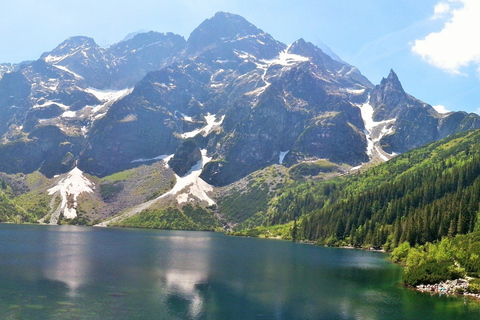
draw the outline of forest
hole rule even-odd
[[[268,226],[295,221],[295,234],[297,239],[313,241],[323,244],[381,248],[389,251],[406,241],[412,246],[472,232],[480,228],[478,213],[480,201],[480,131],[472,131],[439,141],[399,156],[387,162],[357,174],[347,175],[329,181],[309,182],[288,188],[271,200],[263,225]]]

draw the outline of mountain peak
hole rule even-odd
[[[392,68],[387,78],[383,78],[380,84],[380,88],[384,91],[395,92],[397,92],[405,94],[405,92],[397,75]]]
[[[75,36],[73,37],[69,37],[54,49],[51,52],[45,53],[42,56],[43,58],[49,55],[58,56],[69,54],[79,49],[85,49],[97,47],[99,46],[96,43],[93,38],[82,36]]]
[[[317,55],[318,53],[322,51],[310,42],[305,41],[302,37],[296,41],[290,46],[289,51],[291,53],[312,57],[312,55]]]
[[[395,70],[391,69],[388,76],[387,76],[386,80],[394,82],[400,84],[400,83],[399,79],[397,75],[394,71]]]
[[[217,12],[213,17],[202,22],[191,34],[187,42],[186,50],[190,53],[194,53],[199,51],[203,48],[219,43],[227,41],[232,41],[250,35],[258,35],[263,33],[263,31],[259,29],[242,17],[238,15],[225,12]]]
[[[73,36],[75,37],[70,37],[68,38],[58,46],[55,50],[61,50],[65,48],[89,47],[94,47],[98,46],[94,40],[94,39],[89,37],[83,36]]]

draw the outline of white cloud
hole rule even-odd
[[[420,56],[432,65],[454,74],[462,74],[461,69],[472,64],[480,68],[480,41],[477,40],[480,36],[480,1],[476,0],[451,0],[439,2],[435,7],[433,18],[437,18],[448,15],[449,17],[441,31],[429,34],[424,39],[415,41],[412,47],[412,51]]]
[[[443,2],[439,2],[434,8],[434,14],[432,18],[434,20],[442,18],[449,13],[450,13],[451,9],[451,7],[449,3]]]
[[[452,112],[448,110],[444,107],[446,106],[440,105],[435,105],[437,106],[433,106],[433,107],[437,112],[441,114],[445,114],[450,112]]]

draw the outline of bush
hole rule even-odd
[[[394,249],[392,253],[391,258],[393,262],[405,262],[407,258],[410,249],[410,245],[408,241],[405,241],[405,242],[401,244],[396,248]]]
[[[468,286],[466,290],[468,292],[474,294],[480,294],[480,279],[475,279],[471,281],[470,281]]]

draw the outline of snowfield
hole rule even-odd
[[[93,88],[90,87],[85,90],[87,92],[94,95],[96,98],[105,103],[112,102],[117,100],[129,94],[133,91],[133,88],[129,88],[120,90],[104,90]]]
[[[216,119],[216,115],[213,115],[209,113],[204,117],[207,123],[204,127],[188,132],[182,133],[181,137],[185,139],[194,137],[198,134],[202,134],[202,136],[206,136],[210,133],[216,128],[220,126],[223,122],[225,118],[224,114],[218,121],[214,120]],[[183,119],[186,119],[187,121],[191,121],[192,117],[187,117]]]
[[[54,225],[53,220],[58,220],[59,215],[63,212],[64,217],[67,219],[72,219],[77,217],[76,206],[77,208],[77,199],[80,194],[84,193],[93,193],[94,186],[92,182],[86,178],[82,171],[76,167],[66,174],[66,177],[60,180],[57,185],[48,190],[49,195],[59,194],[61,198],[61,203],[54,214],[52,214],[52,218],[50,223]]]
[[[365,127],[365,132],[367,140],[367,154],[371,160],[375,157],[379,157],[383,161],[387,161],[395,155],[391,155],[382,150],[379,144],[380,140],[385,136],[394,133],[393,125],[397,119],[391,119],[377,122],[373,120],[373,115],[374,111],[368,99],[363,105],[359,106],[364,123]]]

